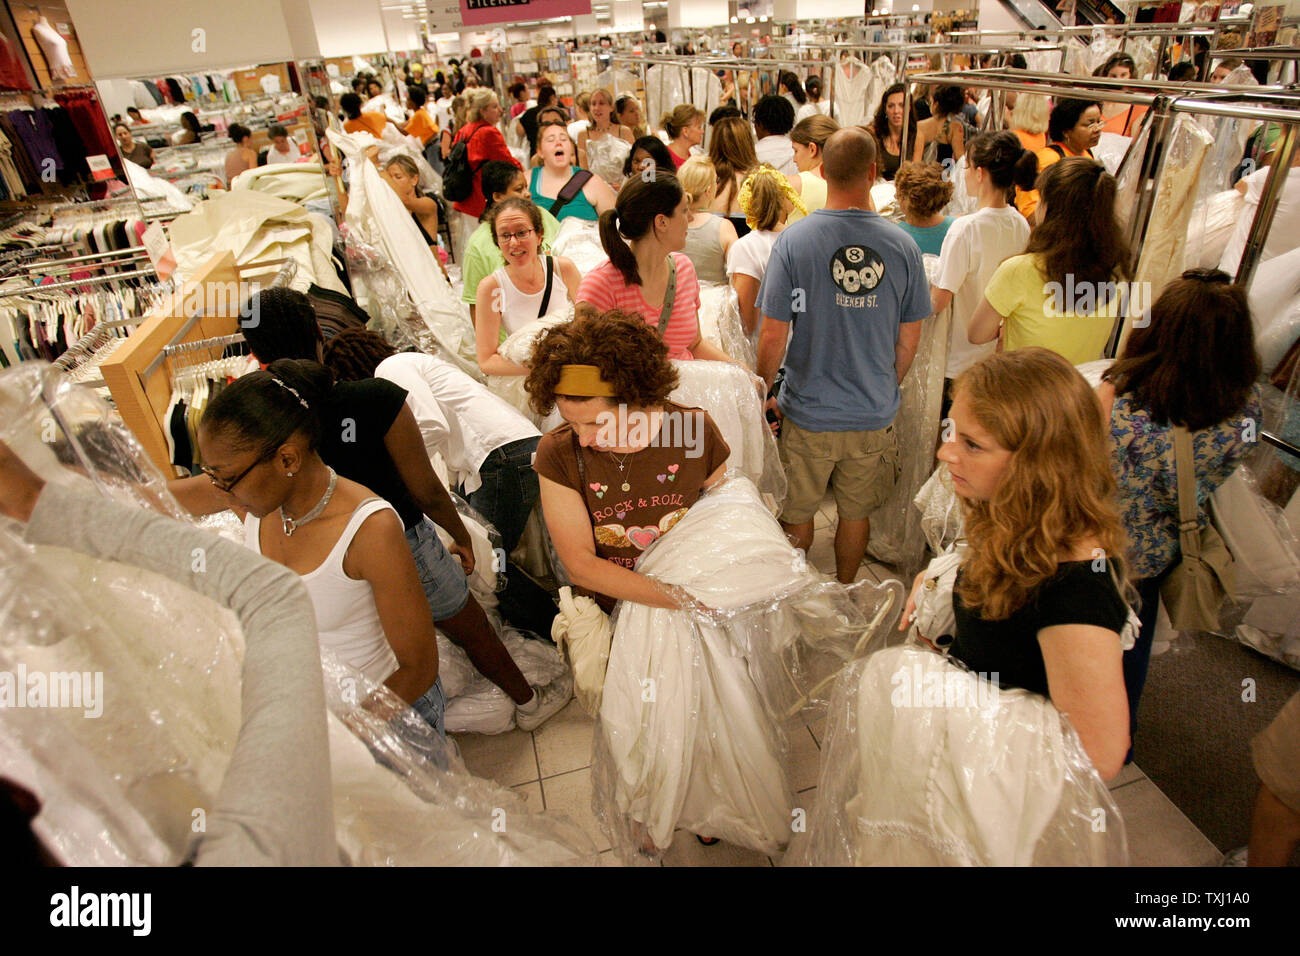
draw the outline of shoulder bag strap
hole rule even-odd
[[[593,175],[590,171],[579,169],[571,176],[553,202],[549,210],[553,216],[558,216],[561,209],[576,197]]]
[[[1058,157],[1065,158],[1065,153],[1064,148],[1061,144],[1055,143],[1049,143],[1047,148],[1048,148],[1057,153]]]
[[[675,260],[670,253],[669,259],[670,270],[662,309],[658,321],[658,334],[662,340],[671,317],[675,301],[676,273],[677,272]]]
[[[1176,466],[1180,543],[1184,558],[1199,558],[1200,552],[1199,523],[1197,513],[1196,488],[1192,439],[1190,432],[1181,426],[1175,426],[1172,431]]]
[[[541,320],[547,313],[553,284],[554,270],[553,258],[548,254],[545,259],[546,283],[537,318]]]

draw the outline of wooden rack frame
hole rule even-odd
[[[155,309],[121,347],[102,363],[101,370],[122,418],[162,473],[169,478],[175,474],[167,448],[163,420],[171,398],[171,385],[167,363],[160,360],[166,347],[186,342],[234,334],[240,328],[240,276],[231,252],[215,254],[193,277]]]

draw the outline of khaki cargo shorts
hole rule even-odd
[[[1259,777],[1280,801],[1295,812],[1300,813],[1300,693],[1295,693],[1271,724],[1253,739],[1251,746],[1254,767]]]
[[[864,520],[884,502],[895,486],[900,470],[897,443],[893,426],[873,431],[814,432],[802,429],[786,416],[782,423],[778,446],[789,487],[779,519],[788,524],[799,524],[813,519],[830,486],[836,502],[839,518],[846,520]]]

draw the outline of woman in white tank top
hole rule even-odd
[[[232,508],[244,516],[246,545],[301,575],[312,600],[321,647],[377,683],[382,683],[413,708],[441,734],[445,701],[438,675],[438,651],[431,614],[400,520],[392,506],[360,485],[338,477],[318,456],[319,421],[304,396],[265,370],[245,376],[223,390],[207,408],[197,437],[205,471],[215,487],[230,497]],[[377,700],[366,705],[387,718],[398,717]]]
[[[519,376],[527,374],[528,368],[499,355],[499,346],[509,335],[541,317],[560,319],[570,317],[581,279],[576,266],[566,257],[551,257],[550,292],[547,296],[548,264],[541,252],[543,227],[540,209],[529,200],[513,197],[499,202],[489,211],[486,222],[507,263],[481,282],[476,293],[476,348],[479,366],[486,375]]]

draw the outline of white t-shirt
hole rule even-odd
[[[761,285],[772,250],[779,236],[779,232],[752,230],[733,244],[729,252],[727,263],[727,272],[729,277],[736,274],[751,276],[759,281]]]
[[[430,455],[437,453],[447,465],[452,484],[463,485],[466,494],[474,493],[482,484],[478,471],[484,460],[494,449],[516,441],[540,436],[540,432],[511,405],[449,363],[427,354],[402,352],[387,358],[376,367],[375,377],[385,379],[407,390],[407,403],[416,419]]]
[[[300,155],[291,148],[290,152],[280,153],[273,144],[267,153],[266,164],[268,165],[292,163],[296,162]]]
[[[942,243],[939,272],[934,285],[953,294],[953,317],[950,346],[945,377],[952,378],[995,351],[996,341],[975,346],[969,342],[968,333],[970,318],[982,300],[988,281],[1004,259],[1024,252],[1030,232],[1026,219],[1013,205],[998,208],[984,208],[953,221]]]
[[[578,120],[567,125],[569,135],[575,142],[582,131],[587,130],[590,126],[590,121],[586,120]]]
[[[795,123],[796,125],[804,119],[820,114],[825,115],[819,108],[818,104],[808,102],[804,104],[796,106]]]
[[[434,102],[434,114],[440,130],[450,130],[451,126],[453,98],[440,98]]]
[[[1300,246],[1300,169],[1292,168],[1288,173],[1259,261],[1266,261]],[[1241,179],[1247,184],[1246,203],[1235,230],[1224,251],[1219,264],[1221,270],[1234,276],[1240,263],[1270,167],[1264,167]]]
[[[787,136],[779,136],[771,135],[759,139],[756,144],[756,154],[760,163],[766,163],[774,167],[779,171],[791,175],[797,175],[798,169],[794,161],[793,145]]]

